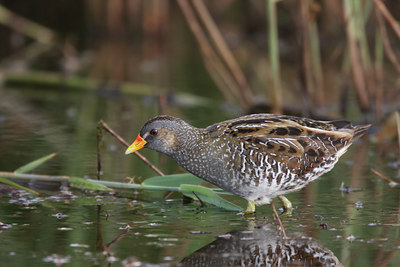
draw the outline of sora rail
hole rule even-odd
[[[145,123],[136,139],[126,151],[126,155],[145,147],[166,154],[175,160],[178,164],[191,173],[225,190],[248,200],[248,206],[244,213],[251,213],[255,211],[255,205],[268,204],[274,198],[298,190],[332,169],[338,160],[346,151],[350,145],[367,131],[370,125],[352,126],[348,121],[322,121],[290,116],[267,114],[253,114],[214,124],[206,128],[197,128],[190,125],[181,119],[166,115],[157,116]]]

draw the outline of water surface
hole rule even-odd
[[[10,266],[51,266],[55,264],[68,266],[107,265],[120,266],[122,262],[139,262],[157,264],[233,264],[254,264],[269,260],[283,264],[290,255],[288,248],[297,255],[300,262],[323,262],[321,258],[311,258],[311,255],[325,255],[325,263],[330,261],[348,266],[366,266],[384,264],[395,266],[400,265],[399,218],[399,191],[397,187],[393,188],[370,172],[371,166],[394,176],[396,171],[395,156],[377,157],[373,144],[366,138],[351,147],[332,171],[300,191],[287,195],[295,207],[292,216],[281,215],[289,237],[287,241],[282,240],[273,220],[270,206],[259,207],[253,219],[209,205],[200,208],[200,202],[183,203],[181,195],[176,193],[164,200],[164,192],[130,192],[122,196],[102,193],[85,192],[58,184],[40,183],[25,184],[43,193],[39,198],[20,192],[1,191],[0,204],[0,221],[4,224],[0,233],[0,261]],[[158,100],[150,97],[122,96],[111,98],[94,93],[81,93],[49,90],[5,88],[0,93],[2,97],[0,116],[0,171],[11,171],[28,162],[44,155],[57,151],[60,155],[33,172],[44,174],[72,175],[94,178],[96,174],[96,127],[98,120],[103,119],[116,131],[129,141],[133,140],[144,121],[159,113],[151,103]],[[126,177],[133,177],[136,183],[156,174],[133,156],[124,156],[124,148],[111,136],[105,134],[102,155],[103,172],[102,180],[127,181]],[[197,126],[203,126],[238,115],[224,106],[210,103],[205,105],[175,106],[167,108],[166,113],[184,118]],[[143,154],[168,174],[183,172],[173,161],[153,151],[144,150]],[[229,197],[230,200],[244,207],[246,203],[238,197]],[[353,190],[340,190],[342,184]]]

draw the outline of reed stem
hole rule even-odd
[[[276,4],[278,0],[266,0],[267,27],[268,29],[268,47],[271,69],[272,89],[271,87],[272,97],[272,112],[278,114],[282,112],[282,102],[281,89],[280,68],[279,55],[277,21],[276,8]]]

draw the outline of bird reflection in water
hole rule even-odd
[[[280,234],[275,225],[266,223],[260,226],[250,226],[247,230],[233,231],[228,234],[218,237],[218,239],[197,251],[180,261],[183,266],[343,266],[339,261],[332,251],[324,247],[315,240],[304,236],[298,232],[287,232],[287,239],[283,239]]]

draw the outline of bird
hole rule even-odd
[[[196,176],[248,201],[247,207],[244,211],[245,215],[255,213],[255,205],[271,204],[272,199],[279,197],[287,208],[292,205],[284,195],[299,190],[325,173],[331,170],[353,142],[366,133],[370,125],[362,125],[354,126],[348,121],[343,120],[321,121],[307,118],[263,113],[247,115],[213,124],[205,128],[197,128],[179,118],[167,115],[159,115],[147,121],[142,127],[134,142],[128,148],[124,154],[130,154],[142,148],[146,148],[160,152],[172,158],[183,168]]]
[[[213,242],[199,249],[181,260],[179,265],[184,266],[344,266],[334,254],[331,250],[323,246],[316,240],[310,237],[305,236],[303,232],[288,232],[288,239],[282,239],[271,223],[264,223],[260,225],[252,225],[240,230],[235,230],[217,237]]]

